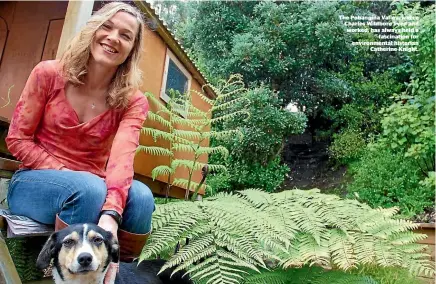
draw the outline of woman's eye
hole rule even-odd
[[[101,26],[105,29],[110,29],[110,26],[108,24],[104,24]]]
[[[129,35],[125,34],[121,35],[127,40],[131,40],[131,37]]]

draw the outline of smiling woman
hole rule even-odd
[[[16,215],[24,215],[44,224],[55,224],[96,223],[119,238],[122,258],[127,261],[139,255],[151,229],[151,215],[154,209],[154,201],[150,189],[142,183],[133,180],[133,160],[139,141],[140,130],[148,112],[148,101],[138,89],[142,77],[138,66],[142,49],[143,31],[143,21],[140,11],[126,3],[114,2],[104,6],[92,16],[83,29],[72,39],[60,61],[43,61],[34,68],[27,82],[13,115],[6,140],[9,150],[18,160],[22,161],[21,170],[15,173],[10,182],[8,200],[11,212]]]

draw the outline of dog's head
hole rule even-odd
[[[112,234],[96,225],[92,224],[76,224],[68,227],[60,231],[53,233],[45,244],[37,259],[37,268],[43,269],[48,267],[52,259],[54,260],[54,267],[53,272],[56,279],[56,283],[68,282],[89,283],[100,283],[99,279],[103,278],[110,262],[118,262],[119,256],[119,246]],[[93,281],[87,281],[93,279]]]

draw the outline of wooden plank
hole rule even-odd
[[[0,158],[0,170],[9,171],[15,171],[19,169],[19,165],[22,163],[14,160],[4,158]]]
[[[22,283],[19,277],[19,276],[12,259],[5,241],[1,235],[0,233],[0,281],[2,281],[6,284],[20,284]]]
[[[64,22],[64,19],[59,19],[57,20],[51,20],[49,25],[49,29],[47,35],[42,58],[42,61],[47,60],[51,60],[56,58],[56,56],[59,44],[59,40],[61,36],[62,31]]]
[[[50,20],[61,19],[64,17],[68,3],[61,1],[52,1],[48,2],[40,1],[22,1],[12,2],[0,4],[0,14],[6,22],[8,29],[7,39],[3,51],[0,69],[0,121],[9,122],[12,116],[13,111],[24,87],[28,77],[34,66],[40,62],[43,55],[44,48]],[[11,86],[14,86],[11,90],[8,98],[8,91]]]
[[[94,4],[93,0],[89,1],[69,1],[65,17],[65,19],[60,39],[56,57],[58,59],[60,59],[67,46],[68,43],[85,24],[92,14]]]

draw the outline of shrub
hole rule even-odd
[[[226,121],[213,124],[214,129],[239,129],[243,135],[242,141],[233,137],[219,141],[213,140],[213,145],[218,143],[229,150],[229,156],[226,160],[213,154],[210,160],[212,163],[225,164],[230,174],[219,174],[208,181],[214,192],[238,190],[253,187],[260,187],[272,193],[283,181],[290,169],[280,161],[285,138],[291,134],[302,133],[306,127],[307,117],[302,113],[292,113],[281,108],[277,94],[262,85],[243,94],[250,103],[247,109],[250,115],[244,122],[238,117],[233,117]],[[236,111],[242,107],[235,103],[230,111]]]
[[[259,164],[261,163],[250,164],[237,161],[234,162],[230,161],[228,166],[228,170],[231,175],[227,173],[220,173],[211,178],[208,179],[208,184],[214,193],[223,192],[228,192],[250,188],[261,188],[268,192],[274,192],[283,182],[286,175],[290,170],[288,166],[284,164],[281,164],[280,157],[278,157],[265,165]]]
[[[335,134],[333,137],[333,141],[328,150],[330,158],[333,159],[341,164],[348,164],[360,158],[365,148],[366,144],[364,139],[361,133],[355,130],[350,130],[348,129],[343,132],[339,134]]]
[[[421,183],[422,175],[419,168],[414,164],[412,160],[406,158],[401,154],[393,153],[388,149],[383,149],[380,147],[369,147],[359,162],[355,163],[351,168],[351,172],[354,177],[354,181],[347,186],[350,194],[357,193],[359,200],[366,202],[372,207],[388,207],[397,206],[401,209],[401,214],[408,217],[421,213],[424,209],[433,205],[434,195],[434,188],[425,184]]]

